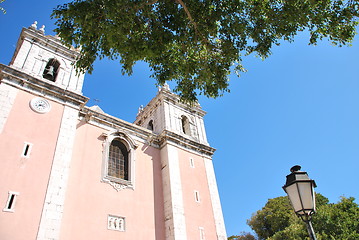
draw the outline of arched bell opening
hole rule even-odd
[[[60,62],[57,60],[53,58],[51,58],[48,62],[43,73],[43,78],[47,79],[54,82],[56,81],[56,79],[60,65]]]

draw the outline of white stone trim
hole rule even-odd
[[[32,76],[20,71],[10,67],[0,64],[0,70],[5,77],[1,81],[0,86],[4,85],[8,85],[21,91],[21,90],[56,102],[58,103],[75,107],[82,106],[88,101],[88,98],[71,91],[65,91],[61,88],[57,86],[53,85],[51,81],[42,81]]]
[[[3,83],[0,83],[0,133],[2,133],[3,129],[11,110],[18,92],[18,89]]]
[[[227,240],[226,230],[225,227],[224,220],[221,207],[219,195],[216,180],[212,160],[209,158],[203,157],[207,178],[211,201],[212,202],[213,212],[215,223],[216,230],[217,234],[217,240]]]
[[[66,106],[65,105],[58,137],[48,185],[43,209],[38,233],[37,240],[46,240],[50,239],[55,240],[59,239],[60,230],[66,192],[72,154],[73,146],[75,138],[78,110]]]
[[[169,144],[166,144],[161,150],[162,177],[163,185],[164,204],[165,224],[165,228],[166,240],[185,240],[187,239],[185,218],[184,209],[182,189],[180,173],[179,159],[178,154],[178,150],[176,147]]]

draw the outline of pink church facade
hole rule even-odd
[[[189,106],[179,101],[178,96],[172,93],[168,86],[163,86],[145,108],[141,108],[134,123],[130,123],[107,114],[97,106],[90,107],[84,106],[89,99],[82,95],[83,75],[77,76],[72,64],[78,56],[76,49],[69,49],[63,46],[56,37],[46,35],[33,24],[30,28],[24,28],[21,33],[14,56],[9,65],[0,64],[0,208],[0,240],[41,239],[89,239],[204,240],[227,239],[212,161],[214,150],[207,142],[203,118],[205,113],[199,105]]]

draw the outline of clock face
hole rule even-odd
[[[51,107],[49,102],[42,98],[39,97],[35,98],[30,101],[30,105],[31,109],[35,111],[36,112],[41,113],[45,113],[49,112],[50,108]]]

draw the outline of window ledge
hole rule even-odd
[[[7,209],[5,208],[1,211],[5,212],[9,212],[13,213],[16,211],[13,209]]]
[[[127,188],[134,189],[133,186],[132,182],[130,181],[125,180],[108,176],[102,179],[102,181],[109,184],[117,191],[119,191]]]

